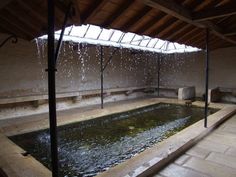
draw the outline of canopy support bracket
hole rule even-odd
[[[10,39],[12,39],[12,43],[17,43],[18,41],[18,39],[16,35],[14,34],[11,35],[4,40],[0,45],[0,48],[4,46]]]

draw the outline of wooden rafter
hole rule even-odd
[[[190,11],[184,8],[180,5],[176,3],[172,0],[143,0],[143,1],[145,4],[157,9],[158,9],[168,14],[188,23],[192,23],[196,26],[200,27],[204,27],[203,25],[196,23],[193,21],[192,20],[192,15]]]
[[[146,24],[145,22],[139,29],[137,29],[136,33],[142,34],[147,31],[147,29],[151,27],[152,26],[154,22],[156,22],[160,20],[166,16],[167,15],[161,12],[159,12],[156,16],[147,21],[146,20]]]
[[[192,28],[192,29],[188,31],[180,37],[174,40],[177,42],[180,42],[181,43],[185,40],[192,36],[194,36],[192,35],[199,31],[199,28]]]
[[[175,22],[171,24],[159,33],[157,36],[161,37],[160,38],[166,35],[168,36],[172,33],[174,32],[172,31],[182,27],[183,25],[184,27],[184,22],[180,21],[181,20],[176,20]]]
[[[232,31],[229,31],[225,33],[225,36],[235,36],[236,34],[236,30]]]
[[[10,7],[5,7],[5,9],[7,16],[13,16],[14,19],[16,20],[16,19],[20,21],[20,22],[28,27],[32,30],[33,28],[33,31],[38,31],[40,28],[37,22],[32,19],[31,21],[25,21],[25,16],[28,16],[27,12],[26,14],[25,11],[20,10],[14,6],[15,7],[8,8]]]
[[[29,40],[32,39],[32,35],[30,34],[29,33],[29,32],[25,30],[25,28],[21,26],[21,27],[14,23],[10,21],[9,21],[4,17],[0,16],[1,26],[4,26],[2,27],[7,26],[8,28],[6,29],[10,29],[9,28],[11,29],[7,31],[17,31],[17,34],[19,34],[19,36]],[[14,34],[14,32],[11,33]]]
[[[101,10],[108,1],[109,0],[96,0],[94,4],[84,16],[83,19],[83,23],[90,23],[91,19],[93,19],[96,14],[101,11]]]
[[[236,5],[234,4],[229,4],[226,6],[221,7],[216,7],[212,9],[204,10],[196,12],[195,11],[192,15],[193,20],[196,21],[204,21],[213,19],[227,16],[235,15],[236,13]]]
[[[149,25],[149,27],[145,28],[143,32],[142,33],[146,34],[151,36],[151,33],[155,32],[155,31],[161,27],[161,26],[165,24],[166,21],[168,21],[173,18],[173,17],[169,15],[167,15],[163,16],[160,20],[154,21],[153,21],[152,25]]]
[[[180,35],[186,31],[188,31],[191,27],[192,29],[192,25],[190,24],[186,24],[186,25],[180,28],[171,34],[167,36],[162,37],[165,38],[170,41]]]
[[[87,24],[91,18],[93,18],[97,13],[102,8],[105,3],[107,3],[107,0],[97,0],[95,1],[90,5],[88,10],[85,13],[81,14],[82,25],[83,24]]]
[[[154,30],[150,33],[151,36],[155,36],[156,33],[157,35],[157,36],[163,31],[165,30],[174,23],[176,22],[176,19],[172,17],[173,18],[168,19],[163,25],[159,26],[159,28]]]
[[[201,3],[199,4],[196,6],[195,6],[193,11],[195,12],[196,11],[200,11],[205,8],[211,7],[216,5],[222,0],[205,0],[201,1],[198,1]]]
[[[136,31],[140,26],[141,25],[143,25],[141,24],[145,22],[149,19],[152,18],[153,14],[156,14],[156,9],[150,8],[152,9],[145,14],[147,15],[143,15],[143,16],[139,18],[139,20],[135,22],[132,26],[130,26],[128,30],[132,31]]]
[[[16,28],[17,28],[26,35],[29,36],[33,36],[38,33],[38,29],[36,28],[32,28],[34,27],[28,24],[25,23],[27,22],[22,19],[16,16],[11,14],[12,13],[7,11],[3,11],[1,12],[0,13],[1,19],[3,19],[9,24],[10,24]],[[7,15],[2,13],[3,12],[7,12]],[[16,21],[13,23],[11,22]],[[17,21],[14,20],[17,19]]]
[[[109,27],[114,25],[120,18],[123,18],[122,14],[124,14],[127,10],[128,12],[128,10],[131,6],[132,8],[133,0],[128,0],[120,6],[109,18],[105,20],[101,26],[105,27]]]
[[[0,9],[4,8],[5,6],[9,4],[12,0],[1,0],[0,3]]]
[[[192,18],[192,13],[187,9],[176,3],[172,0],[143,0],[144,3],[152,7],[160,10],[181,20],[201,28],[208,28],[217,36],[233,44],[236,44],[236,41],[229,38],[223,34],[223,30],[209,21],[205,21],[204,23],[200,22],[193,21]]]
[[[39,21],[41,23],[46,25],[47,23],[47,19],[45,18],[41,15],[39,14],[41,13],[37,13],[36,9],[34,7],[33,9],[31,5],[30,7],[28,3],[24,3],[23,1],[16,1],[22,8],[24,10],[30,12],[30,14],[34,16],[36,18],[35,20]]]
[[[138,13],[137,11],[137,15],[132,18],[127,22],[124,24],[121,30],[126,31],[127,31],[138,23],[140,19],[141,18],[148,14],[151,10],[152,8],[148,6],[144,6]]]
[[[198,43],[196,42],[202,39],[201,38],[202,36],[205,37],[205,31],[200,29],[199,28],[199,32],[198,30],[196,35],[192,35],[190,36],[186,39],[181,41],[181,43],[192,44]]]
[[[72,0],[74,11],[73,18],[72,16],[72,21],[73,21],[75,25],[80,25],[82,23],[81,18],[80,8],[79,4],[79,0]]]

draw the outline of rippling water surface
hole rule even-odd
[[[104,171],[109,168],[124,161],[141,152],[147,148],[201,119],[204,117],[204,110],[203,108],[166,104],[157,104],[140,109],[104,117],[93,120],[77,123],[70,125],[59,127],[58,132],[59,155],[60,173],[61,177],[80,177],[94,176],[98,173]],[[50,138],[48,129],[41,131],[11,137],[12,140],[28,152],[47,167],[50,168]],[[209,114],[214,112],[217,110],[210,110]]]

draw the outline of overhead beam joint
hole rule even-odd
[[[206,28],[210,30],[217,36],[224,40],[236,45],[236,41],[228,37],[223,34],[223,30],[211,22],[210,21],[198,22],[193,20],[192,12],[178,4],[173,0],[143,0],[144,3],[156,9],[158,9],[181,20],[200,28]]]

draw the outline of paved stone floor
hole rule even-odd
[[[211,133],[180,157],[172,163],[167,166],[157,174],[152,177],[236,177],[236,114],[232,117],[223,124]]]

